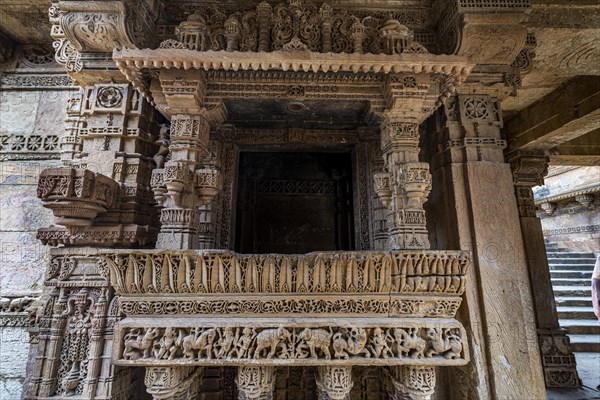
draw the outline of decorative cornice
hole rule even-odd
[[[600,184],[598,184],[563,193],[559,194],[550,196],[541,197],[535,196],[535,205],[538,206],[544,203],[565,201],[582,195],[593,194],[600,192]]]

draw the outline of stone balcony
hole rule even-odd
[[[470,253],[461,251],[321,252],[302,255],[245,255],[219,250],[197,251],[112,250],[100,251],[98,267],[101,274],[108,277],[118,296],[118,307],[125,318],[116,323],[113,350],[113,362],[118,365],[158,367],[163,366],[257,365],[266,366],[317,365],[322,366],[367,365],[456,366],[465,364],[470,360],[465,329],[455,317],[465,289],[465,276],[471,264]]]

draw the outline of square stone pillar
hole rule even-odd
[[[500,135],[501,119],[499,101],[487,95],[468,94],[451,97],[446,102],[444,111],[437,114],[437,125],[427,134],[437,137],[431,147],[433,155],[433,186],[435,190],[431,200],[436,220],[435,236],[438,248],[472,250],[475,268],[469,270],[469,284],[459,315],[466,327],[470,343],[472,361],[469,365],[450,370],[454,398],[471,399],[546,399],[537,337],[526,255],[523,243],[510,166],[504,162],[503,148],[507,145]]]
[[[532,186],[543,185],[543,178],[547,172],[549,157],[541,150],[519,150],[508,155],[507,160],[511,165],[520,219],[521,228],[527,259],[528,269],[532,287],[534,309],[536,317],[537,330],[546,387],[553,388],[581,386],[576,367],[576,362],[570,346],[570,341],[564,329],[560,328],[544,241],[541,223],[537,217]]]

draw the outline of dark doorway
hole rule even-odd
[[[287,254],[334,250],[350,250],[354,249],[351,176],[352,168],[350,153],[262,152],[241,152],[239,164],[236,239],[236,251],[243,253],[280,253]]]

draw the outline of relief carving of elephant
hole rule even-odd
[[[331,346],[332,333],[324,329],[315,329],[305,328],[298,336],[300,340],[304,342],[309,349],[310,353],[310,357],[317,358],[317,350],[322,351],[326,359],[331,359],[330,344]]]

